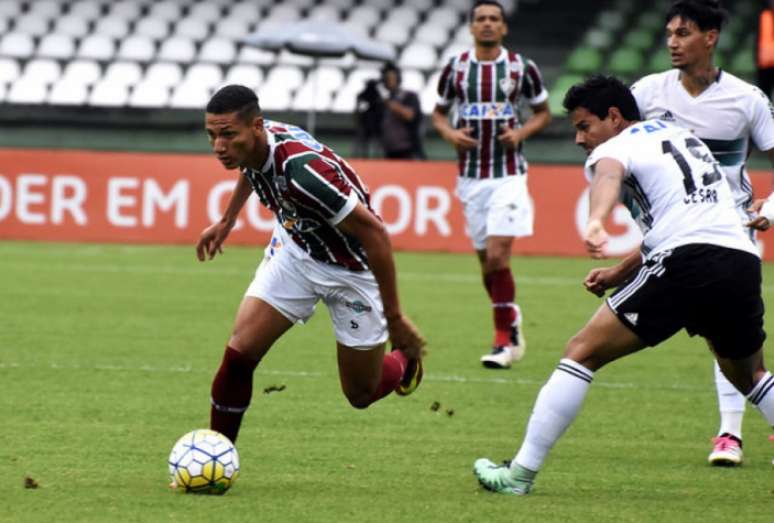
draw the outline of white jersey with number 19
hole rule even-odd
[[[587,160],[585,168],[587,179],[591,180],[597,163],[604,158],[611,158],[622,164],[625,170],[621,194],[622,203],[628,208],[643,233],[642,252],[647,257],[666,250],[689,244],[708,244],[746,251],[759,257],[757,250],[745,232],[737,214],[729,185],[707,146],[689,131],[660,120],[646,120],[632,125],[594,149]]]

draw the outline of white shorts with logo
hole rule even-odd
[[[529,237],[533,234],[534,211],[527,187],[527,175],[521,175],[487,179],[477,179],[458,177],[456,194],[463,205],[466,222],[467,231],[476,250],[484,250],[487,236]]]
[[[333,322],[336,339],[343,345],[355,348],[369,348],[386,342],[388,335],[379,288],[371,271],[356,272],[314,260],[285,234],[278,235],[275,228],[275,233],[262,261],[245,295],[261,299],[271,305],[292,322],[306,323],[313,314],[317,303],[320,299],[326,304]]]

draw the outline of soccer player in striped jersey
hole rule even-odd
[[[673,69],[644,77],[631,87],[643,119],[658,118],[689,129],[706,143],[719,163],[722,171],[730,184],[738,212],[743,223],[751,221],[750,207],[753,202],[752,188],[745,164],[750,151],[751,142],[767,154],[774,166],[774,111],[766,95],[758,88],[715,66],[713,56],[727,14],[717,0],[679,0],[671,4],[666,15],[666,43],[671,56]],[[740,465],[743,459],[742,442],[742,423],[746,400],[728,380],[715,362],[714,371],[720,417],[720,425],[708,462],[713,465]],[[751,239],[754,238],[752,229],[748,229]]]
[[[643,232],[640,262],[626,267],[625,283],[606,299],[587,324],[567,343],[564,357],[539,393],[520,449],[509,465],[499,466],[485,458],[474,463],[474,473],[485,488],[499,493],[527,495],[549,451],[576,418],[596,371],[607,364],[668,339],[684,328],[707,339],[723,372],[761,413],[769,425],[774,427],[774,376],[764,367],[762,346],[764,339],[760,256],[740,222],[729,185],[706,145],[688,130],[657,119],[641,121],[632,92],[616,78],[595,76],[569,89],[563,103],[576,130],[576,143],[590,153],[584,170],[590,182],[590,213],[583,241],[592,258],[602,258],[608,237],[604,224],[619,200],[627,206]],[[587,281],[592,290],[603,292],[606,288]]]
[[[501,46],[507,30],[504,8],[497,1],[481,0],[475,3],[470,13],[470,30],[475,43],[474,48],[453,57],[443,70],[438,85],[439,98],[432,115],[433,122],[440,135],[457,149],[459,170],[456,193],[464,208],[467,228],[480,263],[484,285],[492,302],[495,331],[492,351],[480,358],[483,365],[489,368],[507,368],[522,357],[525,349],[521,312],[516,303],[515,283],[510,267],[510,257],[514,238],[531,236],[533,232],[533,210],[527,187],[527,163],[522,153],[523,141],[546,127],[551,119],[547,101],[548,95],[537,66],[530,60]],[[533,110],[532,117],[521,123],[518,106],[523,99]],[[456,105],[455,126],[450,123],[449,112]]]
[[[390,240],[380,219],[370,207],[368,191],[349,164],[301,128],[263,119],[256,94],[246,86],[228,85],[214,94],[206,108],[206,128],[213,151],[225,168],[242,170],[222,219],[204,230],[196,247],[199,260],[212,259],[220,250],[248,197],[255,190],[262,204],[273,212],[277,221],[272,241],[242,301],[221,364],[212,384],[211,427],[234,441],[251,398],[253,371],[275,341],[297,322],[303,323],[312,316],[316,303],[322,299],[330,311],[336,337],[340,381],[345,396],[354,408],[364,408],[392,392],[405,395],[415,390],[422,375],[420,351],[425,341],[400,308]],[[388,336],[395,350],[384,354]]]

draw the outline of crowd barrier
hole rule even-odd
[[[220,217],[238,175],[237,171],[226,171],[211,155],[190,155],[20,149],[0,149],[0,239],[56,241],[185,244],[194,244],[203,228]],[[369,187],[373,206],[382,217],[397,250],[469,252],[472,246],[465,230],[461,207],[454,195],[456,164],[452,162],[428,162],[352,160],[353,166]],[[530,165],[529,187],[536,211],[534,236],[514,242],[514,252],[518,254],[551,255],[584,255],[581,233],[588,209],[587,186],[580,166]],[[270,236],[274,217],[252,195],[228,241],[232,244],[264,245]],[[639,232],[623,207],[619,206],[611,217],[608,255],[615,256],[626,254],[639,245]],[[765,196],[772,192],[771,174],[754,171],[751,176],[756,195]],[[765,259],[774,259],[774,252],[766,252],[765,245],[774,233],[768,232],[760,236]]]

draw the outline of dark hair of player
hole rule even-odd
[[[668,9],[665,18],[667,24],[676,17],[680,17],[684,20],[689,20],[695,23],[701,31],[706,31],[714,29],[720,31],[728,18],[728,13],[722,6],[719,0],[677,0],[672,3]]]
[[[565,95],[562,105],[569,114],[580,106],[604,121],[611,107],[617,107],[625,119],[629,121],[640,121],[640,114],[636,102],[629,88],[617,78],[611,76],[595,75],[590,77],[583,82],[572,86]]]
[[[506,19],[506,15],[504,7],[498,1],[494,0],[477,0],[473,5],[469,12],[469,20],[471,24],[474,19],[475,11],[478,7],[486,5],[490,5],[498,7],[500,11],[503,21]]]
[[[206,112],[213,114],[223,114],[236,112],[238,118],[246,122],[252,122],[253,119],[261,114],[258,98],[251,88],[240,85],[233,84],[222,87],[214,94],[209,101],[206,107]]]

